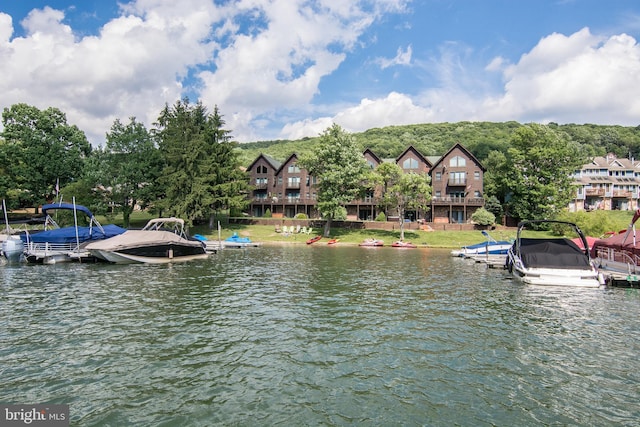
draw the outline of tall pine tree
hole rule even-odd
[[[200,101],[192,106],[186,97],[170,108],[166,105],[156,124],[156,134],[159,148],[164,158],[166,166],[160,181],[165,187],[165,197],[162,203],[165,210],[190,222],[208,219],[211,228],[214,224],[215,213],[224,209],[241,209],[246,206],[246,196],[248,188],[248,180],[245,173],[241,170],[238,156],[235,150],[235,143],[231,141],[230,131],[223,129],[225,123],[216,106],[210,115]]]

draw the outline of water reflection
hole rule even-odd
[[[1,401],[70,403],[73,422],[79,425],[276,425],[454,425],[634,425],[640,415],[637,404],[640,375],[633,367],[638,353],[640,294],[626,290],[532,288],[511,282],[504,272],[450,257],[447,251],[424,249],[407,251],[386,248],[267,246],[248,250],[229,250],[200,262],[160,266],[73,265],[2,267],[0,301],[2,347],[0,351]]]

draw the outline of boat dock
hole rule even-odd
[[[603,273],[607,286],[615,287],[628,288],[640,288],[640,275],[636,274],[626,274],[618,272],[608,271],[604,270]]]
[[[506,259],[506,255],[487,255],[481,254],[483,255],[468,255],[463,258],[471,260],[477,263],[482,263],[486,264],[488,268],[495,268],[504,269]]]

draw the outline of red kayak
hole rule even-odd
[[[366,239],[366,240],[359,244],[359,246],[364,247],[381,247],[385,244],[382,240],[374,239]]]
[[[332,239],[327,242],[328,245],[332,245],[338,243],[339,241],[339,239]]]
[[[307,240],[306,243],[307,244],[309,245],[314,243],[320,240],[323,237],[319,235]]]
[[[413,244],[410,242],[396,241],[391,245],[392,247],[401,248],[417,248],[417,245]]]

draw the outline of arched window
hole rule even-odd
[[[465,167],[466,165],[466,160],[464,157],[458,156],[456,156],[450,159],[450,166],[453,167]]]
[[[404,160],[402,166],[403,169],[417,169],[418,167],[418,161],[415,159],[411,157]]]

